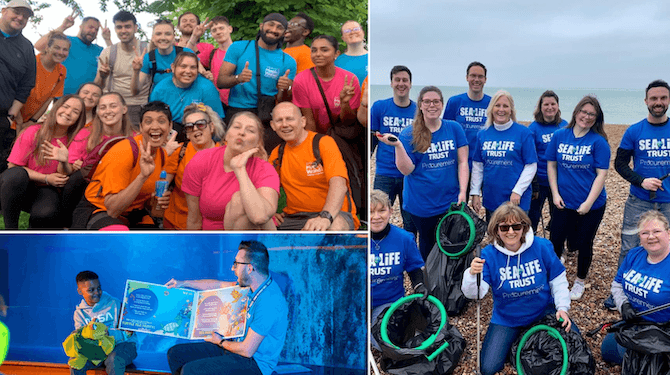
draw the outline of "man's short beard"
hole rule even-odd
[[[653,107],[648,107],[648,110],[651,116],[652,115],[654,117],[659,118],[663,117],[666,113],[668,109],[668,107],[663,106],[664,109],[660,115],[656,115],[653,109]]]
[[[280,37],[276,39],[272,39],[268,37],[267,38],[267,34],[263,32],[260,36],[263,41],[268,45],[276,45],[274,44],[280,45],[278,44],[282,41],[282,37]]]

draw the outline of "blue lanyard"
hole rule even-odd
[[[251,315],[251,313],[250,315],[251,309],[259,295],[269,286],[272,281],[271,277],[269,275],[268,278],[264,283],[260,289],[256,292],[250,302],[249,301],[247,319],[250,319]]]

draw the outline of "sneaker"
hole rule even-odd
[[[616,306],[611,293],[603,303],[604,307],[609,310],[614,311],[618,310],[616,308]]]
[[[572,288],[570,292],[570,296],[571,300],[577,300],[581,299],[585,289],[583,281],[576,280],[574,283]]]

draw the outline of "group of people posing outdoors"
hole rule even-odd
[[[160,18],[153,25],[150,43],[139,40],[137,19],[131,12],[119,11],[111,20],[119,42],[112,45],[107,21],[85,16],[75,37],[62,34],[75,24],[75,13],[65,18],[61,25],[35,42],[36,57],[31,43],[21,33],[34,11],[26,0],[12,0],[2,9],[0,43],[3,52],[0,61],[0,156],[6,165],[0,166],[0,207],[6,229],[18,229],[21,211],[30,213],[29,228],[109,230],[143,229],[238,230],[255,229],[356,230],[360,224],[350,182],[352,172],[363,173],[344,162],[349,154],[359,152],[351,139],[336,144],[337,128],[360,129],[359,110],[367,116],[367,100],[361,100],[361,85],[367,76],[367,54],[362,26],[356,21],[345,21],[340,29],[347,48],[341,55],[337,38],[329,35],[314,36],[309,47],[305,42],[316,26],[307,14],[300,12],[289,20],[279,12],[264,16],[255,40],[232,41],[234,27],[224,15],[202,21],[194,12],[183,12],[175,22],[182,38],[176,39],[174,21]],[[106,48],[94,44],[101,26]],[[200,41],[208,28],[216,45]],[[277,208],[282,189],[286,196],[286,206]],[[165,193],[155,186],[168,185]]]
[[[408,273],[415,293],[428,293],[423,283],[425,263],[436,242],[436,225],[454,203],[469,203],[478,214],[483,206],[488,224],[487,244],[464,272],[461,290],[468,299],[484,297],[490,290],[493,298],[492,317],[482,346],[481,374],[493,374],[503,369],[510,348],[519,335],[549,313],[562,320],[565,330],[580,331],[569,316],[570,300],[580,300],[585,294],[585,283],[593,257],[594,238],[604,215],[607,200],[605,182],[610,164],[611,152],[604,126],[604,115],[597,97],[587,95],[577,103],[568,122],[562,118],[558,96],[552,91],[545,91],[539,98],[532,123],[527,126],[517,123],[513,97],[503,89],[491,97],[484,93],[487,70],[481,62],[472,62],[466,69],[468,92],[449,98],[445,105],[441,91],[435,86],[423,87],[416,102],[410,99],[412,73],[406,66],[394,66],[390,74],[393,97],[375,102],[371,107],[370,127],[378,140],[374,189],[370,199],[372,314],[373,323],[387,306],[404,295],[403,270]],[[657,79],[648,85],[644,98],[649,113],[646,119],[628,127],[616,152],[615,170],[631,184],[624,211],[618,272],[612,283],[612,294],[604,303],[606,308],[619,311],[624,319],[630,319],[647,310],[670,302],[670,261],[670,183],[664,179],[670,172],[670,128],[666,112],[670,103],[670,85]],[[621,364],[625,350],[609,334],[602,344],[603,360]],[[566,275],[564,251],[577,251],[577,273],[571,288]],[[549,240],[535,235],[545,201],[549,203]],[[403,229],[389,223],[396,197],[400,199]],[[670,320],[670,309],[643,316],[646,321],[664,323]]]

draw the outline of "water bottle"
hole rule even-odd
[[[168,187],[167,175],[165,170],[161,170],[160,177],[158,181],[156,181],[155,186],[155,196],[158,197],[162,197],[166,191]]]

